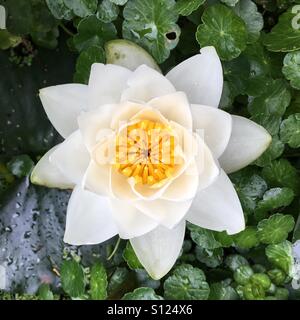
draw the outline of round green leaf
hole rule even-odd
[[[61,281],[64,291],[70,295],[70,297],[76,298],[81,296],[84,294],[85,290],[85,282],[83,270],[81,266],[74,260],[67,260],[69,261],[64,261],[61,267],[60,273],[61,277]]]
[[[107,297],[107,284],[108,286],[106,270],[103,265],[99,263],[98,263],[93,266],[91,270],[90,281],[90,290],[91,298],[94,300],[105,300]]]
[[[177,24],[178,15],[174,6],[176,1],[172,0],[129,0],[126,5],[123,12],[124,17],[123,30],[123,37],[140,45],[149,51],[159,64],[169,58],[170,52],[177,44],[179,40],[180,30]]]
[[[283,62],[283,66],[282,71],[286,78],[286,79],[290,80],[290,83],[293,88],[300,90],[300,51],[297,51],[286,54],[286,55]]]
[[[126,293],[122,299],[123,300],[163,300],[163,298],[155,293],[155,291],[151,288],[143,287],[135,289],[133,292],[127,293]]]
[[[97,18],[105,23],[111,22],[117,19],[117,18],[119,14],[119,10],[118,6],[109,0],[104,0],[99,4],[98,9],[96,14],[97,16]]]
[[[300,146],[300,113],[296,113],[296,114],[291,115],[281,123],[280,131],[280,135],[282,142],[286,143],[292,148],[299,148]]]
[[[129,241],[128,241],[124,250],[123,255],[124,260],[126,261],[130,269],[134,270],[135,269],[143,269],[143,267],[137,257]]]
[[[256,41],[259,37],[260,36],[260,32],[264,26],[264,22],[262,14],[258,12],[256,4],[253,1],[249,0],[240,0],[233,9],[236,14],[241,18],[242,18],[246,25],[246,28],[248,33],[248,37],[247,41],[248,43],[252,43]]]
[[[226,60],[230,60],[239,56],[246,47],[247,33],[244,21],[239,17],[230,9],[223,5],[219,4],[208,7],[201,17],[203,23],[198,26],[196,37],[201,47],[208,46],[214,46],[216,49],[221,59]]]
[[[218,248],[211,250],[202,248],[198,246],[196,246],[196,248],[195,252],[197,260],[198,260],[203,263],[207,266],[211,268],[215,268],[221,264],[223,260],[223,255],[224,253],[222,248]]]
[[[260,221],[257,227],[258,229],[258,236],[261,242],[267,244],[274,244],[279,243],[283,241],[288,237],[288,233],[292,231],[294,227],[295,223],[293,216],[289,215],[285,215],[277,213],[271,216],[267,219]]]
[[[71,9],[67,7],[64,1],[65,0],[46,0],[48,7],[55,18],[60,20],[64,19],[66,20],[70,20],[72,19],[74,15]]]
[[[292,271],[293,267],[293,261],[292,244],[288,241],[286,240],[281,243],[277,244],[271,244],[267,246],[265,251],[268,259],[274,266],[282,270],[288,275],[290,275]]]
[[[186,264],[175,268],[173,275],[166,279],[164,286],[165,293],[164,294],[166,299],[175,300],[207,300],[209,295],[210,290],[203,271],[190,265]]]
[[[259,243],[259,241],[257,235],[257,231],[255,227],[249,226],[250,227],[245,227],[247,228],[234,236],[234,241],[236,245],[237,246],[242,249],[249,249],[258,245]]]
[[[256,165],[262,167],[263,167],[270,164],[272,161],[272,160],[276,159],[281,156],[284,150],[284,143],[277,137],[279,136],[273,136],[272,139],[272,141],[269,147],[255,162]]]

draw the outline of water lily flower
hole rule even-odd
[[[128,239],[141,263],[154,279],[160,279],[172,268],[181,251],[185,233],[186,221],[208,229],[234,234],[243,230],[245,226],[243,211],[238,196],[227,174],[245,167],[261,155],[270,144],[271,137],[264,128],[245,118],[233,115],[218,109],[223,87],[223,76],[221,63],[214,47],[203,47],[199,53],[176,66],[165,76],[158,71],[143,64],[133,70],[111,64],[93,64],[88,85],[78,84],[67,84],[45,88],[40,91],[40,97],[46,113],[55,128],[65,140],[45,154],[32,172],[31,181],[37,184],[58,188],[73,188],[68,206],[64,242],[75,245],[84,245],[102,243],[118,234],[123,239]]]

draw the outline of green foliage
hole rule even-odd
[[[239,17],[230,9],[222,5],[218,4],[207,8],[202,16],[202,23],[198,27],[196,36],[197,40],[202,47],[211,45],[215,47],[222,60],[230,60],[239,56],[246,47],[247,33],[244,21]]]
[[[169,56],[171,51],[178,43],[180,32],[178,25],[176,24],[178,17],[174,6],[175,4],[175,0],[129,0],[126,5],[123,12],[124,17],[123,30],[123,37],[133,41],[145,48],[151,53],[158,63],[164,62]]]
[[[121,299],[126,300],[163,300],[163,298],[155,293],[155,291],[151,288],[142,287],[136,289],[132,292],[125,294],[123,298]]]
[[[209,294],[210,290],[205,275],[203,271],[199,269],[187,264],[175,268],[173,275],[166,279],[164,284],[165,296],[166,299],[177,300],[204,300],[208,299]]]
[[[7,293],[0,292],[0,300],[109,299],[151,300],[172,299],[207,299],[214,300],[259,299],[274,300],[294,298],[293,290],[289,293],[292,271],[292,245],[287,239],[299,240],[299,208],[300,182],[299,175],[300,121],[300,30],[292,26],[296,15],[292,10],[294,1],[218,0],[214,1],[194,0],[32,0],[25,1],[0,0],[7,11],[7,30],[0,30],[0,71],[4,76],[0,82],[0,196],[0,245],[6,250],[0,250],[0,260],[8,264]],[[66,205],[69,198],[69,191],[50,190],[28,184],[28,177],[34,164],[44,153],[62,140],[49,122],[38,98],[38,89],[71,81],[88,84],[91,65],[95,63],[114,63],[135,69],[144,58],[148,65],[164,73],[187,58],[199,53],[199,48],[213,44],[221,58],[225,79],[220,107],[231,113],[247,117],[265,127],[272,136],[272,142],[267,151],[250,166],[230,175],[241,202],[246,220],[246,229],[235,235],[208,230],[189,224],[182,252],[175,266],[166,277],[158,281],[150,279],[137,258],[129,242],[121,241],[112,259],[106,260],[114,241],[95,246],[69,247],[63,243]]]
[[[64,261],[61,267],[61,280],[62,286],[64,290],[69,296],[73,298],[77,298],[83,296],[83,295],[85,291],[85,278],[84,273],[82,267],[79,263],[74,260],[67,260],[69,261]]]
[[[90,290],[91,298],[94,300],[102,300],[106,299],[107,295],[107,284],[108,286],[106,270],[103,265],[99,263],[98,263],[93,266],[91,270],[90,281]]]

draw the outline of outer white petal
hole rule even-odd
[[[201,104],[216,107],[218,107],[222,93],[223,83],[223,75],[221,62],[214,47],[205,47],[200,50],[200,54],[194,56],[184,61],[172,69],[166,76],[173,84],[178,91],[182,91],[186,93],[190,103]]]
[[[118,227],[120,237],[124,239],[128,239],[141,236],[157,227],[158,223],[154,220],[148,217],[141,212],[137,209],[131,203],[127,201],[123,201],[116,199],[111,199],[111,205],[113,218],[115,222]]]
[[[90,110],[98,107],[105,104],[111,104],[120,102],[121,94],[127,86],[127,80],[132,72],[125,68],[120,66],[109,64],[106,65],[98,63],[92,65],[88,88],[89,88],[88,106]]]
[[[31,182],[34,184],[45,186],[52,188],[68,189],[74,187],[74,183],[73,183],[68,179],[63,174],[60,170],[49,161],[49,158],[52,154],[57,148],[59,146],[55,146],[44,155],[39,161],[34,168],[31,174]]]
[[[110,166],[108,165],[100,165],[95,163],[92,159],[87,169],[83,180],[83,184],[84,188],[99,195],[104,196],[109,196],[110,194],[110,185],[109,187],[110,179]]]
[[[82,245],[97,244],[105,241],[111,238],[117,234],[118,230],[112,218],[109,202],[108,198],[98,196],[88,191],[82,189],[78,185],[74,190],[68,204],[66,227],[64,238],[64,242],[74,245]]]
[[[39,95],[46,113],[49,119],[57,131],[65,138],[73,132],[78,129],[77,118],[81,111],[86,110],[87,106],[88,94],[88,88],[86,85],[78,84],[65,84],[41,89]]]
[[[231,182],[225,172],[222,170],[218,178],[212,185],[205,189],[198,192],[194,199],[193,203],[189,212],[185,218],[192,223],[205,228],[217,231],[222,231],[226,230],[228,234],[234,234],[240,232],[245,228],[245,224],[243,212],[238,196]]]
[[[195,161],[192,161],[191,163],[181,175],[174,180],[172,182],[165,191],[162,195],[161,198],[165,200],[176,201],[182,201],[192,199],[195,195],[197,191],[199,184],[199,175],[197,165]]]
[[[129,78],[127,83],[129,88],[123,92],[121,100],[124,101],[147,102],[156,97],[166,95],[175,92],[174,86],[162,75],[157,71],[144,65],[142,65],[135,70]]]
[[[104,105],[89,112],[83,113],[78,117],[79,128],[82,134],[84,142],[88,150],[92,150],[95,145],[99,142],[100,138],[98,134],[101,131],[106,130],[107,134],[108,135],[112,133],[110,129],[111,120],[113,115],[118,109],[118,105]]]
[[[193,121],[189,103],[186,96],[183,92],[177,92],[175,93],[156,98],[150,101],[148,104],[153,107],[159,110],[166,119],[174,121],[188,129],[192,129],[192,125]]]
[[[205,143],[209,148],[213,154],[215,158],[219,158],[226,148],[228,144],[231,135],[232,125],[232,118],[230,114],[219,109],[213,108],[207,106],[199,105],[191,105],[191,108],[193,120],[193,129],[197,131],[199,130],[199,134],[203,134],[203,138]]]
[[[90,158],[89,154],[83,142],[82,135],[78,129],[61,144],[57,148],[50,156],[50,162],[54,165],[71,181],[76,184],[79,184],[81,181],[89,164]]]
[[[157,227],[157,228],[141,237],[131,239],[130,242],[139,260],[144,267],[153,279],[160,279],[168,273],[175,263],[181,251],[185,233],[185,222],[181,222],[176,228],[170,230],[162,226]]]
[[[171,201],[160,199],[148,201],[142,200],[134,202],[135,207],[149,217],[153,219],[159,223],[159,224],[171,229],[179,223],[184,217],[187,213],[193,201],[193,199],[182,201]]]
[[[263,152],[267,149],[271,142],[271,137],[269,133],[261,126],[250,120],[243,117],[237,116],[232,116],[233,120],[232,131],[231,137],[228,145],[225,151],[219,159],[221,167],[228,173],[231,173],[240,169],[248,165],[258,158]]]

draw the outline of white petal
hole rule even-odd
[[[142,65],[135,70],[129,78],[127,83],[129,88],[123,92],[121,100],[124,101],[147,102],[156,97],[166,95],[175,92],[174,86],[162,75],[157,71],[150,68],[145,65]]]
[[[124,239],[129,239],[134,237],[138,237],[147,233],[157,227],[158,223],[152,219],[148,217],[142,213],[137,209],[131,203],[127,201],[123,201],[116,199],[111,199],[111,206],[112,210],[113,218],[118,227],[120,237]]]
[[[181,251],[185,233],[185,222],[181,222],[177,227],[171,230],[161,226],[158,227],[152,231],[141,237],[131,239],[130,242],[139,260],[144,267],[153,279],[160,279],[168,273],[175,263]]]
[[[245,228],[245,224],[243,212],[238,196],[231,182],[225,172],[222,170],[217,180],[209,187],[197,193],[190,210],[186,217],[188,221],[201,227],[217,231],[222,231],[226,230],[228,234],[234,234],[240,232]]]
[[[98,63],[92,65],[88,88],[89,88],[88,106],[90,110],[98,107],[105,104],[111,104],[120,102],[121,94],[127,86],[127,80],[132,72],[125,68],[120,66],[109,64],[106,65]]]
[[[171,201],[159,199],[148,201],[142,200],[134,202],[135,207],[149,217],[153,219],[162,225],[168,228],[173,228],[182,220],[189,210],[192,203],[193,199],[182,201]]]
[[[111,168],[110,175],[110,184],[111,192],[117,199],[122,200],[130,201],[137,200],[138,196],[133,192],[127,177],[117,172],[115,168]]]
[[[112,133],[110,126],[113,114],[118,110],[118,105],[104,105],[89,112],[83,113],[78,117],[79,128],[82,134],[84,142],[88,150],[92,150],[94,146],[98,143],[100,138],[98,133],[101,131],[103,133],[105,129],[108,135]],[[101,138],[104,138],[104,135],[101,135]]]
[[[104,196],[109,196],[110,194],[110,166],[108,165],[101,165],[97,164],[92,160],[91,160],[85,174],[83,181],[84,188],[99,195]]]
[[[69,189],[74,187],[74,183],[73,183],[63,175],[61,171],[54,165],[49,161],[49,158],[52,154],[57,148],[59,146],[55,146],[50,150],[41,158],[32,171],[30,180],[34,184],[45,186],[51,188]]]
[[[215,181],[215,180],[218,176],[220,171],[219,168],[218,164],[214,159],[212,154],[209,149],[204,142],[200,137],[197,137],[198,147],[198,152],[195,158],[197,165],[199,176],[199,182],[198,189],[201,190],[207,187]]]
[[[192,116],[189,103],[186,96],[183,92],[177,92],[175,93],[156,98],[150,101],[148,104],[153,107],[157,109],[161,112],[163,116],[169,120],[172,120],[185,127],[185,128],[192,129]]]
[[[181,175],[174,180],[172,182],[165,191],[162,195],[161,198],[165,200],[176,201],[182,201],[192,199],[195,195],[197,191],[199,183],[199,175],[197,166],[195,161],[192,161],[191,163]]]
[[[219,159],[221,167],[228,173],[231,173],[240,169],[248,165],[258,158],[263,152],[267,149],[271,142],[271,137],[269,133],[261,126],[250,120],[243,117],[237,116],[232,116],[233,120],[232,129],[232,133],[227,147],[225,151]]]
[[[172,83],[178,91],[182,91],[186,93],[190,103],[200,104],[209,106],[218,107],[222,93],[223,83],[223,78],[222,65],[214,47],[205,47],[200,50],[200,54],[194,56],[184,61],[172,69],[166,76]]]
[[[81,189],[78,185],[74,190],[69,201],[67,212],[66,228],[64,238],[64,242],[74,245],[88,245],[101,243],[111,238],[117,234],[118,230],[112,218],[109,202],[108,198],[98,196],[92,193]]]
[[[118,108],[114,113],[111,123],[110,127],[115,130],[119,129],[120,127],[124,126],[124,124],[128,123],[131,118],[136,114],[146,107],[143,105],[130,102],[125,102],[120,104],[119,104]]]
[[[41,89],[39,95],[44,108],[47,115],[52,124],[57,131],[65,138],[69,136],[73,132],[78,129],[77,118],[81,111],[86,110],[87,106],[88,88],[86,85],[78,84],[65,84]]]
[[[193,120],[193,129],[203,135],[204,141],[209,148],[213,154],[215,158],[219,158],[226,148],[228,144],[230,138],[232,127],[232,118],[230,114],[219,109],[213,108],[207,106],[199,105],[191,105],[191,108]]]
[[[78,185],[81,182],[90,160],[89,154],[83,142],[82,135],[78,129],[61,144],[57,148],[50,156],[50,162],[56,166],[69,180]]]

